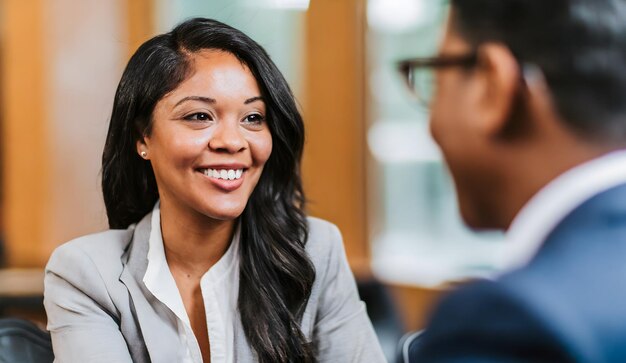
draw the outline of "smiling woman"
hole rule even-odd
[[[56,359],[65,362],[359,362],[383,362],[384,359],[347,264],[339,231],[333,224],[304,215],[305,200],[300,178],[300,162],[304,141],[303,123],[288,85],[262,48],[242,33],[217,21],[198,18],[183,23],[167,34],[157,36],[143,44],[131,58],[118,87],[103,157],[102,186],[111,230],[72,241],[58,248],[47,265],[45,303]]]
[[[272,136],[266,121],[266,107],[255,79],[249,69],[232,54],[218,50],[202,50],[189,56],[194,69],[192,75],[160,100],[155,106],[152,118],[151,133],[136,141],[139,154],[145,153],[144,159],[149,159],[157,182],[162,209],[171,210],[176,207],[176,214],[187,220],[200,219],[199,225],[208,217],[215,220],[235,220],[242,212],[259,179],[272,150]]]

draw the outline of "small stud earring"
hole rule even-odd
[[[147,152],[145,151],[143,151],[140,153],[141,157],[145,159],[147,156]]]

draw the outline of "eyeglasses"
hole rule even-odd
[[[465,55],[447,55],[429,58],[418,58],[405,60],[398,62],[398,69],[408,88],[412,96],[422,105],[427,108],[429,107],[432,97],[435,93],[435,71],[440,68],[451,67],[455,66],[468,68],[476,65],[478,59],[477,54],[475,52]]]

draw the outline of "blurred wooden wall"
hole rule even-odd
[[[309,208],[310,214],[335,222],[342,232],[348,257],[353,270],[360,275],[367,274],[369,269],[369,251],[366,215],[365,141],[364,50],[365,19],[364,0],[313,0],[306,17],[306,49],[304,114],[308,141],[304,151],[303,172],[305,190],[310,200]]]
[[[126,13],[125,20],[126,18],[127,39],[128,43],[127,50],[127,60],[133,54],[140,45],[148,39],[155,35],[155,5],[154,0],[129,0],[123,2],[125,6],[124,9]]]
[[[44,259],[41,253],[41,243],[45,239],[46,219],[49,208],[49,179],[50,171],[47,156],[49,149],[47,137],[49,116],[49,100],[46,96],[46,89],[44,41],[44,0],[2,0],[0,4],[1,48],[0,47],[2,81],[1,100],[2,111],[0,119],[2,129],[1,133],[2,177],[1,203],[3,221],[2,238],[4,242],[7,261],[10,265],[41,265]]]
[[[106,133],[115,88],[127,59],[140,43],[153,34],[154,0],[79,1],[71,0],[1,0],[0,5],[0,62],[1,66],[0,137],[2,180],[0,194],[0,230],[9,267],[42,267],[53,249],[69,239],[106,228],[106,218],[99,185],[100,156]]]
[[[303,174],[306,191],[311,202],[309,208],[312,214],[336,223],[343,233],[347,255],[356,277],[363,279],[370,277],[370,249],[368,231],[368,208],[376,207],[368,204],[366,168],[368,151],[366,145],[367,105],[365,65],[366,60],[365,45],[366,28],[365,23],[365,10],[366,0],[312,0],[306,19],[306,62],[304,112],[308,141],[304,153]],[[430,311],[444,290],[394,284],[386,284],[405,329],[411,331],[424,328]]]

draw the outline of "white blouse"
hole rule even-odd
[[[211,361],[215,363],[232,363],[234,354],[234,328],[236,320],[239,316],[237,309],[237,302],[239,283],[239,258],[238,251],[240,231],[238,227],[227,251],[202,277],[200,284],[202,296],[204,302],[210,347]],[[178,362],[189,363],[203,363],[200,348],[192,329],[180,294],[165,257],[160,220],[160,205],[158,201],[153,210],[151,222],[152,226],[149,241],[148,264],[143,281],[148,290],[176,316],[181,349]]]

